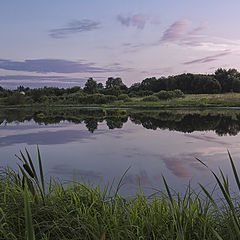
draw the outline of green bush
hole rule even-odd
[[[149,102],[155,102],[159,100],[157,96],[151,95],[152,96],[148,96],[142,99],[142,101]]]
[[[78,98],[78,103],[85,104],[105,104],[113,102],[117,100],[117,97],[115,96],[110,95],[96,94],[92,94],[90,95],[86,95]]]
[[[118,96],[118,100],[128,101],[129,100],[129,96],[126,94],[122,94]]]
[[[181,90],[177,89],[173,91],[175,95],[176,98],[183,98],[184,96],[184,94]]]
[[[173,98],[174,94],[173,95],[173,91],[168,91],[162,90],[159,92],[154,94],[154,97],[155,95],[158,99],[162,100],[165,100]]]
[[[179,98],[184,97],[184,94],[181,90],[177,89],[176,90],[170,91],[161,90],[160,92],[154,94],[154,96],[158,97],[161,100],[166,100],[175,98]]]

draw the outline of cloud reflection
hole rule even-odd
[[[11,145],[24,143],[30,145],[50,145],[61,144],[65,144],[70,142],[83,141],[90,138],[95,138],[95,136],[99,134],[103,134],[108,131],[106,130],[100,130],[96,131],[94,135],[93,135],[86,130],[61,130],[53,132],[52,131],[44,130],[44,131],[32,133],[14,135],[8,136],[0,137],[0,147],[10,146]]]

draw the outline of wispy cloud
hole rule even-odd
[[[198,34],[205,30],[207,28],[204,26],[200,26],[198,27],[197,27],[189,31],[188,34],[189,36]]]
[[[209,56],[203,58],[199,58],[191,61],[184,62],[183,64],[187,65],[199,63],[206,63],[211,62],[217,60],[217,59],[227,55],[231,54],[231,51],[229,50],[227,50],[221,53]]]
[[[40,81],[59,81],[68,79],[66,80],[70,81],[75,81],[84,80],[80,78],[74,78],[62,76],[42,76],[30,75],[32,76],[26,75],[2,75],[1,77],[0,75],[0,80],[1,82],[6,81]]]
[[[33,82],[38,83],[77,83],[79,84],[86,81],[86,79],[84,78],[71,77],[63,76],[42,76],[30,75],[32,76],[26,75],[10,75],[4,76],[0,76],[0,84],[3,83],[35,83]]]
[[[178,20],[180,21],[176,21],[168,27],[166,29],[163,33],[161,38],[157,42],[149,43],[143,43],[137,44],[125,43],[124,42],[123,47],[127,48],[126,52],[134,52],[139,50],[140,49],[148,47],[152,47],[170,43],[183,46],[183,45],[192,46],[197,46],[201,45],[201,39],[199,39],[203,36],[199,34],[207,28],[204,26],[199,26],[192,29],[187,29],[191,26],[191,22],[188,20]],[[152,21],[154,22],[155,21],[152,17]]]
[[[186,20],[180,20],[182,21],[177,21],[174,23],[168,28],[166,30],[163,35],[161,39],[162,42],[169,42],[178,40],[184,37],[183,33],[186,29],[189,26],[190,22]]]
[[[48,73],[52,73],[50,72],[57,73],[97,73],[112,72],[116,72],[128,70],[129,69],[118,67],[120,66],[111,67],[107,68],[101,67],[97,67],[96,68],[95,63],[83,63],[76,61],[71,61],[60,59],[37,59],[21,61],[13,61],[4,59],[0,59],[0,69],[8,70],[23,71],[27,72]]]
[[[205,25],[198,26],[194,28],[191,28],[192,23],[188,20],[179,20],[170,25],[164,32],[160,40],[160,43],[166,43],[170,42],[181,45],[188,45],[195,46],[199,45],[202,41],[203,40],[205,40],[206,35],[202,35],[202,32],[207,29],[207,26]]]
[[[220,57],[224,55],[230,54],[229,51],[233,52],[240,51],[240,40],[231,40],[207,35],[202,33],[209,27],[207,25],[203,25],[195,27],[196,28],[191,28],[192,23],[187,20],[181,20],[175,22],[166,29],[157,45],[162,44],[170,43],[175,44],[180,46],[189,47],[199,50],[204,51],[224,51],[223,55],[218,56],[219,54],[215,57]],[[208,59],[203,59],[203,61],[211,61],[212,58]]]
[[[78,86],[83,87],[85,83],[87,78],[82,78],[63,76],[42,76],[30,75],[32,76],[26,75],[4,75],[0,76],[0,85],[6,88],[15,88],[20,85],[22,85],[30,87],[35,87],[52,86],[67,87],[74,86]]]
[[[85,19],[81,20],[75,20],[70,22],[65,26],[67,27],[52,29],[49,32],[49,36],[53,38],[63,38],[67,36],[68,35],[82,32],[86,32],[95,30],[100,28],[100,22],[93,21],[88,19]]]
[[[142,14],[134,14],[136,15],[127,16],[119,15],[117,16],[117,20],[124,26],[128,27],[132,26],[137,28],[139,29],[143,29],[148,21],[151,24],[160,24],[160,18],[156,16],[157,17],[150,17],[146,15]]]

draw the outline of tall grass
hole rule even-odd
[[[161,191],[148,197],[140,188],[134,197],[124,198],[120,196],[118,192],[126,171],[115,190],[112,185],[106,185],[103,189],[98,185],[94,185],[88,182],[81,182],[74,181],[70,184],[64,185],[52,178],[46,186],[44,181],[40,153],[38,148],[37,155],[39,167],[39,175],[35,171],[34,162],[28,152],[20,154],[19,158],[23,165],[28,163],[28,167],[19,165],[20,174],[10,169],[0,172],[0,239],[79,239],[162,239],[187,240],[220,239],[239,239],[239,202],[232,198],[230,191],[228,178],[220,170],[220,178],[212,172],[226,201],[219,203],[214,200],[211,193],[202,186],[202,192],[196,193],[188,186],[183,197],[171,191],[164,176],[165,192]],[[230,154],[229,155],[230,162],[234,177],[240,192],[240,182],[236,168]],[[30,179],[32,184],[27,183]]]
[[[27,240],[35,240],[35,236],[33,224],[32,219],[31,209],[30,204],[29,197],[29,193],[27,188],[25,188],[24,193],[24,209],[25,221],[26,237]]]

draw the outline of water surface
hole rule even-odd
[[[231,175],[227,154],[227,148],[231,153],[237,164],[239,163],[240,151],[240,138],[239,134],[240,126],[240,110],[186,110],[146,111],[126,110],[78,109],[73,108],[69,109],[27,109],[0,110],[0,139],[1,165],[17,168],[18,160],[14,155],[26,147],[31,153],[36,158],[36,144],[40,147],[46,177],[54,176],[64,181],[71,181],[74,173],[76,179],[84,178],[96,183],[101,180],[103,184],[120,178],[126,169],[131,166],[124,180],[124,185],[121,189],[123,194],[132,194],[139,190],[139,183],[147,194],[163,188],[162,175],[166,177],[168,184],[177,191],[183,192],[189,181],[194,189],[198,190],[198,182],[207,185],[214,186],[210,172],[197,161],[196,157],[202,160],[215,170],[219,167],[223,168],[224,172]]]

